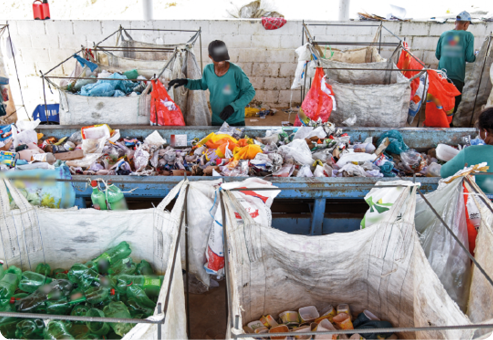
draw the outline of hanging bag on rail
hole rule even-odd
[[[173,256],[177,243],[178,231],[183,209],[187,182],[183,181],[173,188],[161,203],[153,209],[118,211],[101,211],[93,209],[76,210],[72,209],[66,210],[39,208],[32,206],[8,180],[0,180],[0,243],[0,259],[5,260],[4,268],[14,265],[24,270],[34,271],[38,263],[48,263],[53,268],[68,268],[77,262],[84,263],[102,254],[105,250],[127,240],[132,250],[132,258],[137,261],[146,260],[151,264],[155,272],[164,276],[158,300],[163,307],[168,290],[170,290],[170,298],[162,334],[164,339],[183,339],[187,338],[186,321],[181,262],[179,256],[176,260],[173,279],[169,288]],[[123,339],[132,339],[155,338],[157,333],[157,324],[137,324]],[[12,210],[8,204],[7,187],[19,209]],[[171,212],[164,210],[178,194]],[[158,314],[157,308],[151,318],[158,319],[164,315]]]
[[[170,126],[185,126],[184,119],[180,108],[176,105],[167,92],[162,83],[158,80],[152,80],[152,84],[153,88],[151,94],[151,110],[150,121],[151,125]]]
[[[323,68],[319,67],[316,70],[312,85],[303,102],[301,108],[306,116],[315,122],[320,118],[322,122],[326,122],[329,120],[332,110],[336,108],[336,103],[333,91],[332,86],[326,83]],[[294,126],[301,126],[302,123],[298,117],[296,117]]]
[[[322,311],[330,304],[348,303],[355,315],[367,309],[381,319],[390,321],[394,327],[417,327],[467,325],[472,324],[449,296],[428,263],[414,228],[414,222],[416,187],[402,191],[385,220],[363,230],[320,236],[304,236],[288,234],[273,228],[255,223],[229,191],[224,193],[226,216],[226,232],[228,244],[229,286],[231,301],[231,317],[239,316],[239,330],[227,328],[236,334],[244,333],[241,326],[264,315],[276,316],[281,312],[311,305]],[[442,330],[398,333],[398,338],[419,339],[438,339],[471,338],[473,330]],[[237,224],[235,213],[241,214],[244,224]]]

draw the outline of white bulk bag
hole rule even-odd
[[[84,263],[96,257],[109,248],[115,246],[123,241],[127,241],[132,249],[131,257],[138,262],[143,259],[151,263],[156,272],[164,277],[158,300],[164,307],[167,290],[171,290],[170,299],[165,322],[162,329],[164,339],[183,339],[187,338],[186,327],[186,320],[181,262],[177,257],[171,287],[169,287],[173,255],[177,244],[178,230],[183,207],[187,182],[180,182],[155,209],[116,211],[101,211],[93,209],[71,210],[40,208],[30,205],[26,200],[9,181],[3,180],[0,183],[0,240],[1,244],[0,257],[7,266],[15,265],[24,270],[34,270],[37,264],[44,262],[49,264],[53,268],[68,268],[75,263]],[[122,339],[157,339],[157,324],[138,324]],[[19,208],[11,211],[6,185]],[[171,212],[163,210],[177,194],[179,194]],[[160,319],[156,309],[152,318]]]
[[[479,209],[481,217],[481,222],[476,240],[475,255],[475,259],[479,264],[492,279],[493,275],[493,261],[491,260],[493,247],[493,213],[489,208],[493,209],[493,206],[487,197],[473,181],[465,182],[466,187],[469,192],[469,198],[472,198],[474,202]],[[493,287],[475,265],[472,265],[472,277],[468,303],[467,314],[473,323],[493,323]],[[486,330],[478,330],[475,335],[483,335],[485,339],[492,334],[492,329]],[[484,200],[479,197],[481,194]]]
[[[426,259],[414,227],[414,215],[416,200],[416,189],[403,190],[387,218],[369,228],[348,233],[339,233],[322,236],[307,236],[291,235],[267,226],[255,224],[230,192],[225,192],[226,226],[230,270],[231,316],[238,315],[240,328],[246,323],[258,319],[263,315],[271,314],[275,317],[281,312],[312,305],[321,310],[329,304],[349,303],[354,315],[368,309],[383,320],[389,321],[396,327],[419,327],[457,325],[470,325],[469,321],[445,290]],[[473,330],[446,330],[398,334],[402,338],[425,339],[447,339],[470,338]],[[239,213],[245,223],[237,224],[235,212]],[[232,329],[233,334],[243,333],[243,330]]]

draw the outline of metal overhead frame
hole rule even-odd
[[[19,77],[14,49],[12,42],[12,38],[10,32],[10,26],[7,20],[6,23],[2,25],[0,25],[0,37],[6,30],[8,33],[8,39],[7,41],[10,46],[10,48],[12,51],[12,57],[16,74],[17,81],[19,86],[19,91],[22,105],[16,105],[19,107],[23,107],[26,112],[26,114],[29,120],[32,120],[25,106],[23,95],[22,88]],[[16,109],[14,113],[18,111]]]
[[[316,40],[314,36],[313,37],[308,29],[308,26],[312,26],[316,27],[319,26],[326,27],[330,26],[339,27],[380,27],[378,46],[378,51],[380,54],[382,46],[394,46],[405,51],[414,59],[422,65],[423,69],[418,70],[410,69],[376,69],[356,68],[358,67],[350,68],[338,68],[338,70],[376,71],[385,71],[383,72],[392,71],[405,71],[422,72],[427,70],[425,64],[420,60],[416,56],[403,46],[405,39],[402,39],[391,31],[380,22],[380,24],[351,24],[329,23],[306,23],[303,19],[302,24],[302,45],[305,45],[305,36],[307,41],[307,42],[315,46],[345,45],[346,46],[369,46],[377,44],[373,42],[344,42],[332,41]],[[384,29],[399,41],[395,43],[389,42],[382,42],[382,29]],[[308,68],[308,62],[305,66],[305,71],[304,84],[300,90],[301,92],[301,101],[304,100],[306,93],[306,76]],[[422,100],[422,104],[426,101],[426,96],[423,96]],[[428,72],[426,72],[426,76],[425,83],[428,77]],[[311,78],[310,80],[310,88],[311,86]],[[418,127],[419,125],[419,117],[418,119]],[[398,54],[397,59],[400,58]]]
[[[229,253],[227,237],[228,233],[227,226],[227,222],[224,205],[225,193],[221,192],[222,197],[221,204],[223,226],[224,266],[227,292],[228,316],[230,323],[227,328],[226,338],[240,339],[247,338],[263,339],[270,337],[286,337],[288,333],[265,333],[259,334],[253,333],[237,334],[243,329],[239,322],[239,315],[233,315],[230,285],[230,278]],[[441,326],[419,327],[403,327],[387,328],[357,329],[357,332],[363,335],[370,333],[389,333],[446,330],[481,329],[493,329],[493,324],[473,324],[469,325]],[[475,259],[468,249],[458,238],[436,210],[426,198],[419,188],[416,189],[419,194],[458,244],[466,253],[469,258],[483,275],[493,288],[493,280]],[[342,334],[354,334],[356,330],[343,330],[316,332],[312,331],[302,332],[296,332],[297,336],[333,335]],[[235,188],[227,191],[281,191],[286,189],[280,188]],[[492,204],[483,197],[472,185],[468,175],[463,180],[467,181],[471,186],[474,192],[479,195],[489,210],[493,213]],[[402,185],[386,185],[382,186],[374,186],[374,188],[387,187],[410,187]],[[232,334],[231,329],[234,327],[236,331]],[[308,190],[304,188],[298,188],[298,190]]]
[[[168,287],[164,303],[164,310],[159,302],[156,306],[158,314],[164,313],[162,319],[157,320],[126,318],[94,317],[89,317],[66,315],[58,315],[31,313],[11,312],[0,312],[0,317],[7,317],[27,319],[47,319],[86,322],[121,323],[142,324],[157,324],[157,339],[162,340],[162,326],[164,325],[168,311],[170,299],[170,295],[174,274],[175,265],[176,263],[183,225],[185,224],[185,230],[187,229],[186,225],[187,221],[187,202],[189,186],[187,185],[185,193],[184,208],[181,214],[177,237],[174,251],[172,259],[171,258],[172,264]],[[188,291],[188,272],[186,273],[187,283],[187,327],[188,337],[190,337],[189,306]],[[185,231],[186,242],[188,243],[188,232]],[[186,249],[187,263],[188,268],[188,248]],[[31,177],[29,180],[34,180]]]
[[[202,46],[201,27],[197,30],[167,29],[126,29],[120,25],[120,27],[114,32],[93,46],[93,51],[110,52],[121,52],[125,51],[148,52],[176,52],[178,45],[188,45],[193,46],[199,39],[200,59],[201,74],[203,71]],[[121,34],[125,31],[148,31],[171,32],[183,32],[194,33],[186,43],[163,45],[163,47],[146,47],[128,48],[120,46],[101,46],[101,44],[116,34]],[[74,79],[76,77],[64,76],[49,76],[47,75],[68,61],[71,60],[74,55],[80,54],[87,49],[83,46],[80,47],[82,48],[49,70],[48,72],[44,73],[40,70],[39,71],[41,75],[43,87],[43,94],[45,110],[46,123],[49,124],[46,113],[48,110],[46,96],[46,81],[52,94],[50,83],[56,86],[50,79]],[[159,74],[150,79],[151,80],[158,79],[164,72],[175,58],[177,53],[175,53],[166,64]],[[122,79],[106,78],[98,78],[98,80],[103,80],[118,81]],[[94,79],[87,77],[78,77],[76,79]]]

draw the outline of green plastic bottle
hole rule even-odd
[[[97,181],[94,180],[90,182],[93,189],[93,191],[91,195],[91,200],[93,204],[94,209],[101,210],[107,210],[107,206],[106,201],[105,194],[103,191],[99,190]]]
[[[20,269],[15,266],[10,266],[5,272],[4,276],[0,281],[0,299],[9,299],[15,292],[21,279],[22,273]]]
[[[70,323],[62,321],[56,320],[50,320],[47,327],[44,330],[43,334],[45,339],[57,340],[58,339],[74,339],[74,337],[70,334],[68,330],[71,326]]]
[[[84,336],[91,332],[90,331],[85,323],[75,323],[71,322],[71,326],[69,329],[67,326],[67,329],[71,335],[77,338],[78,337],[83,337],[83,339],[87,339]]]
[[[59,315],[65,315],[69,314],[72,308],[72,306],[71,301],[66,297],[61,298],[61,299],[53,301],[47,301],[45,302],[46,310],[46,314]]]
[[[114,247],[109,249],[105,252],[96,258],[92,261],[98,265],[99,272],[103,274],[107,272],[111,265],[115,263],[119,260],[129,257],[131,253],[131,249],[127,242],[124,241]]]
[[[130,257],[128,257],[117,261],[116,263],[112,264],[108,271],[109,276],[110,275],[117,275],[122,274],[133,275],[136,271],[136,265]]]
[[[103,311],[105,316],[111,318],[131,318],[130,312],[123,302],[111,302],[110,304],[104,307]],[[110,327],[113,329],[116,334],[123,337],[126,334],[133,328],[134,324],[124,323],[110,323]]]
[[[118,275],[112,278],[114,287],[118,291],[122,293],[126,293],[129,286],[134,285],[141,287],[145,290],[149,289],[155,291],[155,290],[159,291],[163,281],[164,276],[153,276],[131,275],[126,275]]]
[[[110,288],[99,286],[101,287],[92,287],[86,290],[82,293],[77,292],[77,293],[71,295],[70,300],[72,304],[86,302],[92,305],[95,305],[100,303],[108,298],[110,290]]]
[[[97,286],[106,285],[108,280],[104,277],[98,273],[98,271],[94,268],[90,268],[83,264],[78,263],[72,266],[68,273],[68,278],[71,282],[76,283],[83,287],[85,290],[92,286]]]
[[[122,339],[122,336],[117,335],[112,329],[105,337],[107,339]]]
[[[67,280],[53,280],[51,283],[43,286],[30,295],[22,299],[15,302],[17,312],[33,312],[35,311],[39,313],[44,309],[46,301],[55,301],[67,296],[70,294],[73,288],[73,284]]]
[[[109,184],[111,183],[109,181],[108,184],[109,185],[105,190],[105,196],[108,206],[108,210],[128,210],[127,204],[124,195],[120,189],[113,184]]]
[[[87,311],[91,309],[91,306],[87,304],[79,304],[74,307],[73,308],[70,314],[72,316],[78,316],[85,317],[87,313]],[[78,324],[83,324],[86,322],[82,321],[73,321],[73,323]]]
[[[43,332],[45,328],[45,325],[42,319],[23,319],[22,321],[18,322],[16,326],[15,337],[19,339],[41,339],[43,336]]]
[[[90,332],[99,336],[103,336],[107,334],[111,329],[110,325],[108,323],[98,322],[86,322],[87,327],[88,327]],[[94,308],[87,310],[86,316],[89,317],[105,317],[105,316],[104,312],[98,309]]]
[[[137,266],[136,270],[136,274],[139,275],[143,275],[150,276],[154,275],[154,272],[150,263],[145,260],[142,260]]]
[[[149,298],[145,292],[143,288],[135,285],[132,285],[127,288],[127,296],[129,300],[127,301],[127,305],[129,305],[129,309],[132,315],[140,312],[144,313],[147,317],[154,314],[155,306],[156,308],[156,303]]]
[[[27,271],[22,273],[22,278],[19,284],[19,288],[24,291],[28,293],[32,293],[37,290],[41,286],[49,283],[52,282],[52,279],[42,274],[35,272]]]
[[[17,323],[23,319],[8,317],[0,317],[0,333],[6,338],[15,338],[16,327]],[[15,308],[13,304],[10,303],[10,300],[2,300],[0,303],[0,312],[15,312]]]
[[[140,303],[133,299],[128,299],[126,305],[127,305],[131,315],[134,318],[146,318],[154,314],[154,309],[146,307],[146,306],[140,304]]]
[[[51,268],[48,264],[42,263],[41,263],[37,265],[35,272],[43,275],[48,277],[49,276],[51,275]]]

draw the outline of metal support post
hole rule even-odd
[[[482,68],[478,85],[478,90],[477,90],[472,111],[470,120],[469,125],[470,127],[472,124],[473,118],[474,118],[477,99],[479,93],[482,80],[487,57],[489,51],[492,38],[492,36],[490,33],[487,49],[485,52]]]
[[[382,37],[382,28],[383,24],[382,22],[380,26],[379,39],[379,45],[378,52],[380,55],[381,51]]]
[[[42,79],[43,91],[44,103],[45,111],[45,115],[46,123],[49,124],[48,117],[48,111],[47,106],[46,93],[45,86],[46,88],[45,79],[45,78],[41,70],[38,72],[40,72]]]
[[[312,213],[312,219],[310,235],[322,235],[323,229],[323,223],[325,211],[326,203],[326,199],[315,199],[313,212]]]
[[[201,26],[199,29],[199,41],[200,57],[201,72],[203,75],[203,64],[202,43],[201,30]]]
[[[186,312],[187,328],[187,332],[188,338],[191,338],[191,333],[190,310],[190,295],[189,288],[190,290],[189,267],[189,240],[188,217],[188,208],[187,204],[188,196],[188,191],[185,197],[184,207],[185,221],[185,246],[186,266],[185,270],[186,270]]]
[[[162,339],[162,325],[160,322],[157,326],[157,339],[160,340]],[[160,301],[157,305],[157,308],[158,314],[161,314],[162,310],[162,307]]]

